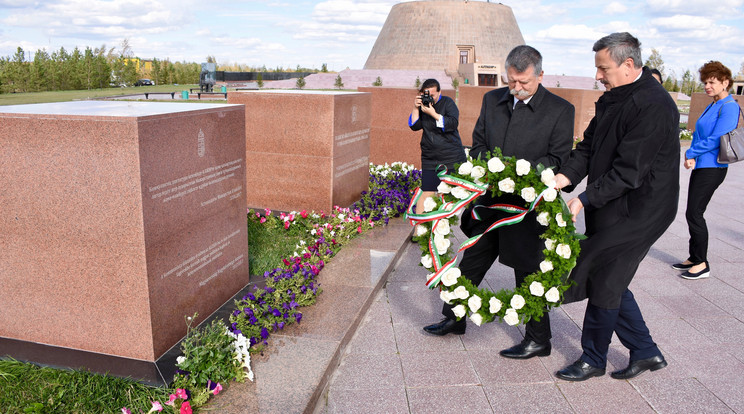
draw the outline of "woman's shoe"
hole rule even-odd
[[[695,265],[696,264],[691,263],[687,264],[683,263],[678,263],[671,265],[671,267],[676,270],[681,270],[679,271],[685,270],[685,271],[690,269],[691,267]]]
[[[680,276],[685,279],[692,280],[708,278],[710,275],[710,268],[707,262],[705,262],[705,266],[706,265],[704,269],[698,272],[690,272],[689,270],[681,274]]]

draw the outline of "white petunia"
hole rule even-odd
[[[440,255],[446,253],[449,248],[451,243],[450,240],[441,235],[437,234],[434,237],[434,244],[437,251]]]
[[[483,319],[481,315],[477,313],[473,313],[470,317],[471,321],[478,326],[481,326],[483,322]]]
[[[543,212],[539,214],[538,213],[537,220],[540,224],[544,226],[548,226],[550,221],[548,212]]]
[[[445,236],[449,234],[450,232],[450,225],[448,220],[446,219],[441,219],[436,223],[436,227],[434,230],[435,235],[440,235]]]
[[[452,267],[447,271],[444,274],[441,279],[441,282],[446,286],[452,286],[456,284],[458,279],[461,275],[460,269],[456,267]]]
[[[553,266],[552,262],[547,260],[543,260],[539,265],[540,269],[543,273],[553,270]]]
[[[556,247],[556,254],[557,254],[565,259],[569,259],[571,256],[571,249],[569,245],[560,243]]]
[[[481,166],[474,166],[471,171],[470,174],[471,177],[476,180],[484,176],[486,172],[485,170],[486,169]]]
[[[423,256],[422,257],[420,261],[423,266],[428,269],[432,268],[433,264],[433,260],[431,256],[428,254]]]
[[[415,226],[415,235],[419,237],[424,235],[428,233],[428,229],[426,226],[419,224]]]
[[[519,317],[515,309],[510,309],[506,310],[504,318],[503,318],[506,323],[511,326],[517,325],[519,322]]]
[[[456,187],[451,190],[451,195],[461,200],[466,198],[470,195],[469,191],[461,187]]]
[[[179,365],[186,361],[186,357],[184,356],[178,356],[177,359],[177,364]]]
[[[534,201],[536,197],[537,196],[534,188],[532,187],[526,187],[521,190],[521,196],[526,202],[530,203]]]
[[[437,192],[444,194],[449,194],[452,189],[452,187],[448,185],[448,184],[444,182],[440,182],[437,188]]]
[[[498,187],[500,191],[508,193],[513,193],[515,189],[515,183],[511,178],[507,178],[498,182]]]
[[[505,168],[505,166],[501,160],[501,159],[500,159],[496,157],[492,158],[487,162],[488,170],[495,173],[503,171]]]
[[[466,310],[464,306],[462,305],[456,305],[452,310],[455,316],[459,318],[461,318],[466,315]]]
[[[516,294],[511,298],[510,302],[510,306],[515,309],[521,309],[526,303],[525,298],[518,294]]]
[[[541,173],[541,180],[546,186],[551,187],[551,182],[555,185],[554,179],[555,175],[552,169],[549,168],[545,168]]]
[[[470,295],[466,288],[463,286],[458,286],[453,292],[454,296],[459,299],[467,299]]]
[[[493,314],[495,314],[501,310],[502,306],[502,302],[498,299],[495,297],[491,297],[489,301],[489,312]]]
[[[468,306],[471,312],[476,312],[481,308],[482,302],[481,298],[480,297],[476,295],[472,295],[468,300]]]
[[[468,161],[459,166],[458,171],[459,175],[468,175],[472,172],[473,164]]]
[[[548,188],[543,194],[543,199],[548,202],[550,202],[554,201],[557,197],[557,192],[558,191],[553,188]]]
[[[562,214],[563,213],[560,213],[556,214],[556,220],[559,227],[564,227],[566,226],[566,222],[563,217]]]
[[[560,299],[560,295],[558,290],[556,287],[552,287],[545,293],[545,297],[548,302],[556,303]]]
[[[545,240],[545,246],[547,250],[551,251],[554,249],[555,245],[555,240],[549,238]]]
[[[530,292],[533,296],[541,297],[545,292],[544,286],[540,282],[536,281],[534,281],[530,284],[529,288]]]
[[[424,201],[424,212],[430,212],[434,210],[437,206],[437,204],[435,200],[431,197],[427,197]]]
[[[515,168],[518,176],[522,176],[527,175],[530,171],[531,168],[531,164],[527,161],[523,159],[519,159],[521,160],[517,160]]]

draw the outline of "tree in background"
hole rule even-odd
[[[452,82],[451,83],[452,86],[456,91],[459,86],[459,80],[457,78],[453,78]]]
[[[421,82],[419,77],[417,75],[416,81],[415,79],[415,83],[414,85],[417,90],[421,87]]]
[[[335,80],[335,84],[334,84],[337,89],[341,89],[344,87],[344,83],[342,81],[340,74],[338,74]]]
[[[262,73],[260,71],[257,75],[257,77],[256,81],[258,88],[262,88],[264,86],[263,77]]]
[[[372,86],[382,86],[383,84],[383,83],[380,76],[379,75],[373,83]]]
[[[687,69],[684,74],[682,78],[682,83],[680,87],[680,91],[690,96],[695,92],[701,90],[700,84],[696,80],[691,71]]]
[[[651,53],[644,64],[646,66],[650,68],[654,68],[658,70],[662,73],[662,78],[663,80],[664,68],[664,63],[660,53],[656,49],[652,48]]]
[[[301,89],[302,89],[305,87],[306,83],[304,77],[305,76],[301,76],[297,79],[296,84],[296,88]]]
[[[327,65],[326,63],[323,63],[321,68],[321,72],[323,73],[327,73],[328,72]]]

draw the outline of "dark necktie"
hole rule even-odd
[[[514,108],[514,110],[516,110],[522,107],[526,106],[526,105],[523,100],[518,100]]]

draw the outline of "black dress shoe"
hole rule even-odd
[[[710,276],[710,268],[707,262],[705,268],[697,272],[692,272],[689,270],[681,274],[680,276],[685,279],[692,280],[707,278]]]
[[[459,321],[454,319],[444,318],[443,320],[437,323],[430,325],[424,327],[423,330],[428,333],[433,335],[442,336],[451,333],[457,335],[461,335],[465,333],[466,327],[466,322],[464,318]]]
[[[630,379],[635,377],[648,370],[655,371],[663,368],[668,365],[663,356],[660,355],[649,358],[631,361],[628,366],[624,369],[612,372],[610,377],[617,379]]]
[[[605,374],[605,368],[596,368],[579,359],[579,360],[559,371],[555,374],[557,378],[569,381],[583,381],[593,377],[601,376]]]
[[[689,270],[692,266],[696,265],[692,263],[687,264],[683,263],[675,263],[677,264],[673,264],[671,267],[676,270]]]
[[[540,344],[528,339],[524,339],[522,342],[510,348],[500,351],[500,355],[507,358],[520,359],[528,359],[537,356],[541,357],[550,355],[552,348],[550,342]]]

